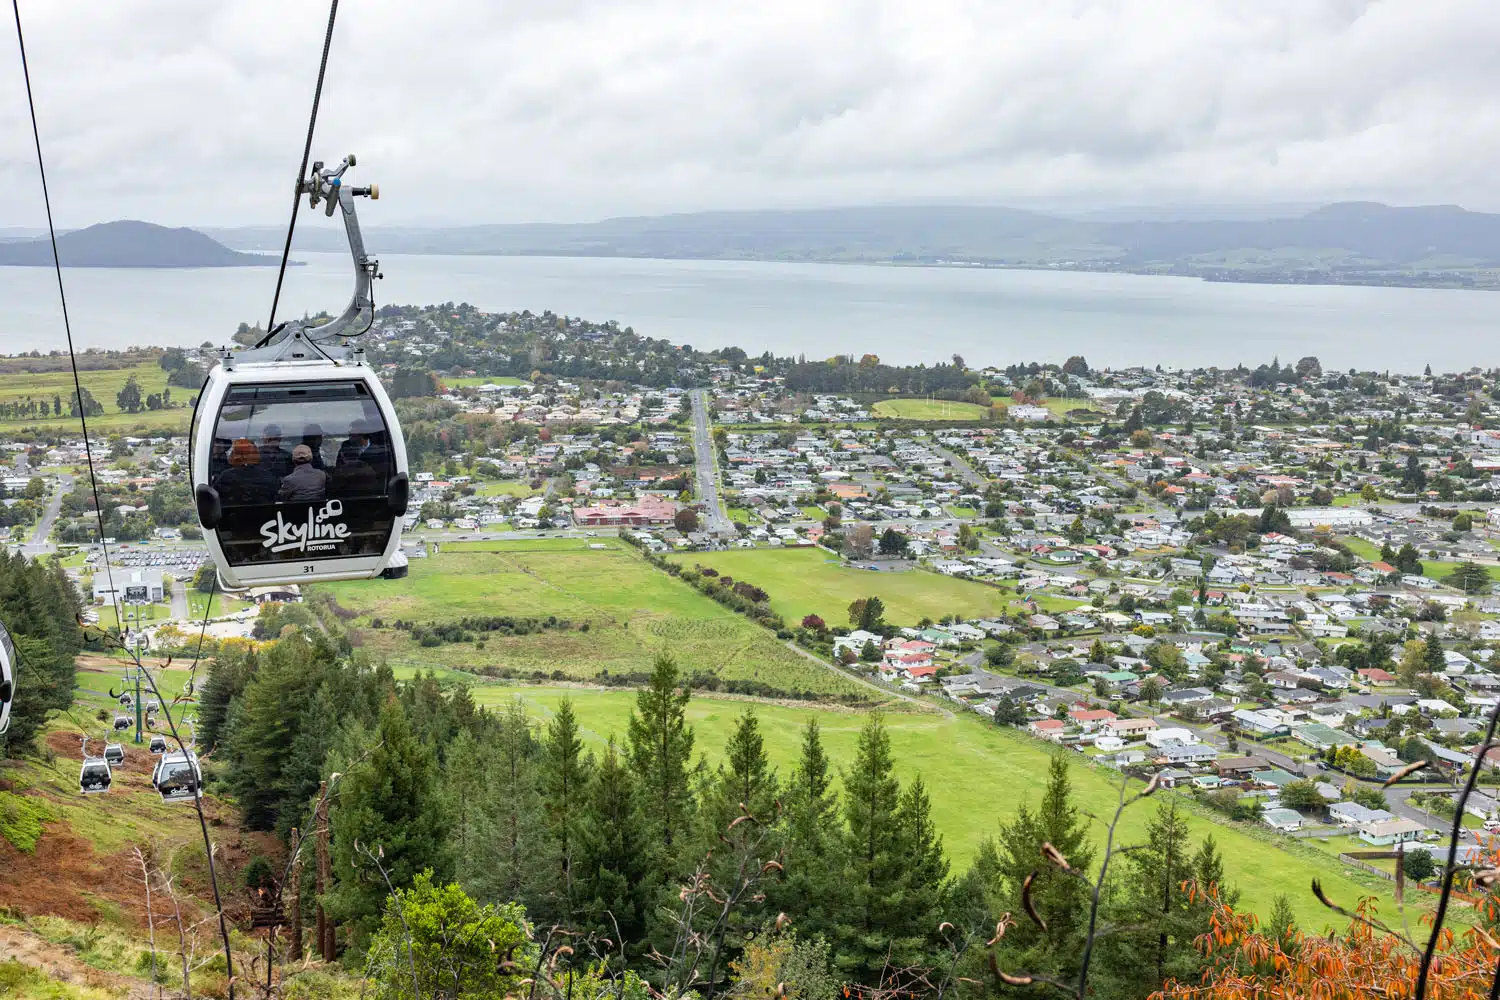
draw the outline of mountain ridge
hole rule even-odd
[[[365,231],[369,246],[387,253],[606,256],[724,259],[934,262],[953,258],[1002,266],[1089,266],[1162,269],[1221,266],[1417,270],[1442,257],[1437,269],[1500,267],[1500,215],[1470,211],[1454,205],[1392,206],[1374,202],[1341,202],[1320,206],[1304,213],[1275,218],[1103,220],[997,206],[903,205],[781,210],[744,210],[613,217],[593,222],[488,224],[453,227],[371,227]],[[230,246],[275,246],[283,236],[275,228],[210,229]],[[308,229],[297,232],[296,247],[305,251],[342,250],[341,233]]]
[[[170,228],[136,220],[117,220],[63,233],[57,236],[57,260],[65,267],[167,268],[273,266],[279,263],[279,257],[245,253],[230,248],[197,230],[185,227]],[[54,261],[51,240],[45,237],[0,242],[0,266],[52,266]]]

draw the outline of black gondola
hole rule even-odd
[[[104,754],[104,758],[111,768],[123,765],[125,758],[125,752],[122,744],[117,742],[106,743]]]
[[[11,707],[15,692],[14,667],[16,660],[15,647],[4,625],[0,622],[0,736],[8,730]]]
[[[166,738],[160,734],[152,734],[149,744],[149,752],[153,754],[158,754],[165,753],[167,746]]]
[[[115,713],[113,720],[113,730],[119,732],[127,729],[132,725],[132,720],[130,716],[122,713]]]
[[[153,774],[152,782],[164,802],[172,803],[192,800],[200,794],[201,772],[196,754],[191,750],[179,750],[164,754],[157,764]]]
[[[109,791],[112,783],[112,773],[108,761],[103,757],[90,757],[86,756],[81,767],[79,781],[80,791],[84,794],[99,794]]]
[[[312,178],[301,185],[314,208],[324,202],[328,216],[341,209],[355,267],[356,291],[342,315],[311,329],[296,321],[276,330],[252,350],[222,351],[199,396],[192,420],[190,468],[198,517],[222,584],[229,589],[282,583],[369,578],[383,575],[397,551],[409,497],[407,456],[401,429],[389,396],[361,350],[332,345],[337,338],[362,334],[374,319],[370,288],[379,264],[366,256],[353,201],[357,195],[378,196],[378,189],[343,186],[341,176],[354,162],[352,155],[334,170],[315,163]]]

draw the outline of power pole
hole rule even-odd
[[[134,742],[138,745],[143,742],[142,733],[143,724],[142,719],[142,691],[141,687],[142,679],[141,672],[138,667],[135,671],[135,685],[134,704],[136,721]]]
[[[319,802],[315,815],[316,831],[317,893],[316,930],[319,948],[324,962],[331,962],[335,959],[333,922],[327,916],[323,902],[324,897],[331,887],[331,867],[328,843],[328,809],[326,781],[320,783]]]

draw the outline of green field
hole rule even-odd
[[[409,577],[400,581],[357,581],[325,585],[343,607],[359,615],[350,622],[365,649],[396,664],[446,666],[464,669],[558,672],[557,676],[590,679],[605,671],[616,675],[647,671],[657,652],[671,651],[687,671],[708,671],[727,679],[756,680],[783,691],[808,691],[823,696],[858,694],[879,696],[839,673],[807,660],[761,626],[733,613],[651,565],[618,539],[541,539],[516,542],[445,543],[439,556],[412,562]],[[391,620],[434,622],[493,615],[557,616],[573,623],[574,629],[515,636],[489,635],[482,650],[476,643],[453,643],[423,649],[407,633],[388,627]],[[387,627],[371,628],[375,617],[383,618]],[[587,633],[576,627],[588,622]]]
[[[132,374],[137,378],[142,397],[167,389],[167,373],[156,363],[145,363],[122,368],[81,371],[81,382],[104,408],[104,415],[90,418],[90,428],[108,431],[127,432],[139,427],[144,430],[175,429],[186,430],[192,412],[184,406],[197,392],[181,387],[171,387],[175,409],[126,413],[119,410],[116,401],[117,394]],[[51,403],[54,397],[61,398],[65,415],[25,420],[0,421],[0,432],[53,427],[76,431],[80,423],[77,418],[66,416],[68,401],[73,391],[72,373],[68,370],[45,372],[17,372],[0,374],[0,402],[16,402],[31,398]]]
[[[673,559],[688,568],[697,563],[714,568],[723,574],[748,581],[769,592],[772,608],[790,623],[799,622],[806,614],[817,614],[831,625],[845,624],[849,604],[860,597],[879,596],[885,605],[885,620],[898,625],[914,625],[925,616],[935,620],[953,613],[969,619],[1003,613],[1012,595],[990,586],[920,570],[900,572],[875,572],[851,568],[820,548],[744,550],[684,554]]]
[[[971,403],[943,400],[915,399],[888,399],[876,403],[871,411],[874,416],[891,419],[922,420],[957,420],[970,421],[986,419],[989,413],[988,408]]]
[[[968,712],[949,718],[932,713],[891,713],[887,716],[898,773],[904,781],[920,772],[932,797],[933,819],[957,868],[968,863],[982,837],[993,835],[1021,803],[1037,804],[1045,781],[1049,748],[1019,733],[990,726]],[[1260,828],[1223,825],[1195,811],[1189,818],[1195,839],[1212,832],[1246,904],[1265,915],[1276,893],[1288,893],[1305,929],[1322,928],[1330,917],[1307,890],[1313,877],[1319,877],[1332,898],[1349,906],[1360,896],[1375,893],[1388,897],[1390,882],[1347,870],[1323,852]],[[800,733],[809,718],[818,718],[826,748],[836,765],[847,766],[852,759],[857,735],[866,718],[861,712],[755,703],[768,752],[784,779],[795,762]],[[495,707],[518,696],[541,716],[549,715],[563,696],[571,697],[588,737],[598,746],[611,734],[622,739],[634,700],[633,692],[489,685],[473,689],[477,702]],[[696,735],[695,751],[716,763],[735,718],[751,705],[747,701],[697,696],[688,706],[688,716]],[[1071,774],[1079,806],[1102,817],[1112,813],[1118,792],[1118,777],[1108,770],[1085,767],[1080,756]],[[1153,806],[1146,802],[1127,812],[1121,824],[1123,842],[1138,843]],[[1103,826],[1095,822],[1095,834],[1102,841]]]
[[[1342,536],[1339,540],[1343,543],[1358,557],[1367,561],[1376,561],[1380,559],[1380,548],[1365,540],[1349,536]],[[1422,575],[1442,583],[1461,563],[1454,561],[1422,560]],[[1500,565],[1480,564],[1486,571],[1492,580],[1500,583]]]
[[[444,387],[451,388],[470,388],[488,384],[510,387],[517,387],[530,384],[521,378],[497,376],[495,377],[477,376],[451,377],[441,376],[438,378]]]

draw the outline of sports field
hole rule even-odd
[[[325,585],[343,607],[358,614],[351,622],[363,647],[397,664],[451,666],[469,670],[504,668],[521,672],[558,672],[558,676],[591,679],[606,670],[613,675],[646,672],[657,652],[671,651],[688,671],[707,671],[728,679],[759,681],[781,691],[809,691],[825,696],[852,693],[879,696],[841,675],[794,652],[769,631],[728,610],[648,563],[617,538],[561,539],[443,544],[441,555],[412,562],[409,577],[400,581],[359,581]],[[575,624],[573,629],[516,636],[487,635],[483,649],[473,642],[422,648],[408,634],[388,627],[393,619],[436,623],[470,616],[558,616]],[[374,618],[383,619],[385,628],[371,628]],[[587,621],[588,632],[575,627]]]
[[[956,420],[969,421],[986,419],[989,413],[988,408],[971,403],[946,400],[912,399],[888,399],[876,403],[871,411],[874,416],[893,419],[922,420]]]
[[[927,713],[887,713],[898,774],[904,782],[920,772],[932,797],[933,817],[956,869],[968,863],[981,839],[994,834],[1022,803],[1036,804],[1041,797],[1050,753],[1048,746],[1011,730],[1001,730],[966,712],[956,717]],[[1313,930],[1330,923],[1330,913],[1314,900],[1309,890],[1312,877],[1320,878],[1332,899],[1350,906],[1361,895],[1379,894],[1386,902],[1381,912],[1390,911],[1389,882],[1348,869],[1324,852],[1255,826],[1221,824],[1194,809],[1189,819],[1195,841],[1212,832],[1244,902],[1265,916],[1276,893],[1288,894],[1305,929]],[[801,732],[809,718],[818,718],[827,751],[840,769],[852,761],[857,735],[866,718],[864,712],[826,708],[795,707],[695,695],[687,711],[696,736],[695,753],[717,763],[735,717],[752,706],[760,719],[768,753],[784,778],[794,766]],[[553,712],[562,696],[571,697],[586,734],[597,747],[611,734],[622,740],[635,699],[634,692],[490,685],[473,689],[477,702],[500,706],[519,696],[541,719]],[[1088,767],[1076,756],[1071,776],[1078,807],[1105,819],[1113,814],[1119,789],[1116,772]],[[1154,807],[1148,800],[1127,811],[1120,828],[1124,844],[1138,843]],[[1094,823],[1097,838],[1103,841],[1103,824]]]
[[[937,620],[952,613],[971,619],[1004,613],[1014,595],[991,586],[916,569],[899,572],[877,572],[851,568],[826,551],[816,547],[688,553],[673,558],[687,568],[697,563],[763,588],[770,595],[772,608],[793,625],[808,614],[817,614],[831,625],[846,624],[848,605],[860,597],[879,596],[884,603],[886,621],[902,626],[915,625],[923,616]]]

